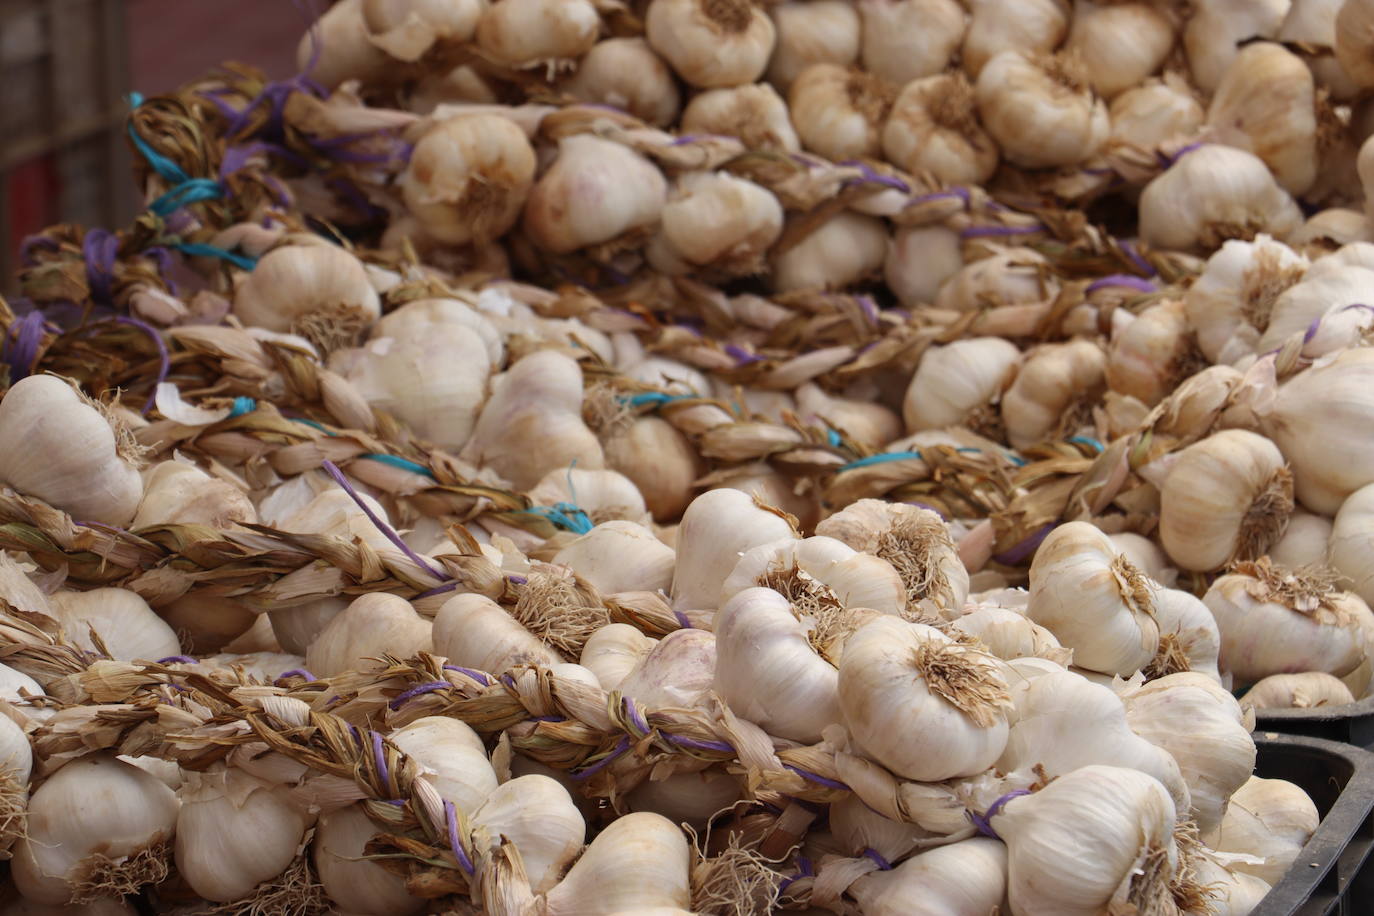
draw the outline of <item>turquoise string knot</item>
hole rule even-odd
[[[572,503],[560,502],[551,507],[536,506],[522,511],[526,514],[536,515],[545,519],[559,528],[578,534],[585,534],[593,530],[594,524],[584,510]]]
[[[238,417],[252,412],[256,410],[257,404],[254,398],[247,396],[239,396],[234,399],[229,417]]]

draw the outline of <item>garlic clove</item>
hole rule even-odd
[[[469,818],[474,845],[483,850],[506,839],[513,843],[520,852],[531,887],[537,893],[552,892],[560,876],[581,850],[585,838],[586,824],[566,789],[552,778],[538,775],[528,775],[515,778],[498,786]],[[612,822],[608,832],[624,818]]]
[[[614,820],[591,843],[560,882],[547,895],[548,916],[608,916],[612,914],[649,913],[658,908],[688,908],[690,898],[689,871],[690,858],[686,838],[678,827],[664,817],[646,812],[624,815]]]

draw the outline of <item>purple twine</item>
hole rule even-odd
[[[1042,225],[1016,227],[1012,226],[973,226],[966,228],[960,232],[960,238],[965,239],[987,237],[996,237],[1037,234],[1046,231]]]
[[[853,179],[845,182],[845,186],[852,186],[856,184],[867,183],[877,184],[906,193],[910,193],[910,186],[896,177],[880,174],[863,162],[850,159],[835,164],[840,166],[857,168],[863,176],[861,179]]]
[[[626,711],[634,725],[642,732],[647,734],[652,730],[645,719],[638,709],[632,698],[624,696],[623,701]]]
[[[120,244],[117,237],[104,229],[94,228],[87,232],[83,241],[82,250],[87,272],[87,281],[91,299],[100,304],[112,304],[112,287],[114,279],[113,268]]]
[[[1047,524],[1008,550],[992,557],[995,561],[1004,565],[1013,566],[1018,565],[1033,554],[1057,523],[1052,522]]]
[[[732,754],[736,751],[733,746],[725,742],[709,740],[700,740],[664,732],[659,733],[672,744],[691,749],[705,750],[728,754]]]
[[[322,464],[323,469],[337,482],[362,510],[369,519],[386,538],[413,562],[441,581],[450,580],[446,574],[432,566],[410,548],[393,529],[372,511],[334,463],[325,459]]]
[[[1196,150],[1207,144],[1203,142],[1194,142],[1183,147],[1176,152],[1171,156],[1165,156],[1161,154],[1161,157],[1166,164],[1166,168],[1171,167],[1187,154]]]
[[[449,664],[445,664],[442,670],[451,670],[459,672],[480,683],[486,686],[490,686],[494,682],[491,678],[483,672],[459,666]]]
[[[39,249],[54,251],[60,250],[60,243],[48,236],[40,234],[34,234],[25,237],[20,244],[19,255],[21,264],[26,267],[34,266],[36,262],[33,254]]]
[[[673,613],[681,628],[686,629],[690,629],[694,628],[690,620],[685,613],[675,609],[674,608]]]
[[[880,869],[884,871],[892,870],[893,867],[890,862],[877,851],[871,848],[865,848],[862,853],[863,856],[868,858],[877,864]]]
[[[230,147],[225,151],[218,173],[221,178],[226,178],[245,167],[251,158],[258,153],[266,153],[278,155],[295,165],[305,166],[306,162],[302,157],[280,144],[267,141],[255,141],[247,144]]]
[[[797,774],[809,781],[814,782],[820,785],[845,791],[849,791],[850,787],[845,783],[823,777],[818,774],[811,772],[789,764],[783,763],[784,768]]]
[[[178,294],[177,284],[171,274],[175,262],[169,250],[162,246],[154,246],[144,250],[143,255],[152,259],[156,263],[159,275],[167,287],[168,291],[174,296]]]
[[[737,365],[741,366],[763,361],[763,357],[752,354],[737,345],[731,344],[725,346],[724,350],[730,356],[735,359]]]
[[[378,732],[370,730],[370,734],[375,765],[382,779],[384,786],[390,787],[391,781],[389,770],[385,762],[383,738]]]
[[[1157,275],[1157,270],[1139,253],[1134,244],[1128,240],[1120,240],[1118,245],[1122,252],[1131,260],[1133,264],[1147,276],[1153,276]]]
[[[507,579],[512,583],[518,585],[524,585],[528,583],[528,579],[523,576],[512,574],[507,576]]]
[[[875,302],[870,295],[861,295],[856,298],[858,303],[870,321],[876,325],[880,320],[880,312]]]
[[[12,325],[0,345],[0,359],[9,364],[11,368],[11,383],[27,377],[32,371],[38,358],[38,349],[42,342],[45,332],[45,320],[42,313],[36,310],[24,316]]]
[[[570,775],[575,780],[581,781],[589,778],[609,765],[630,748],[630,742],[627,736],[622,736],[614,749],[599,761],[591,766]]]
[[[1303,343],[1309,343],[1315,336],[1319,329],[1319,326],[1326,316],[1322,315],[1313,320],[1304,334]],[[1374,307],[1360,303],[1354,303],[1337,310],[1337,314],[1356,309],[1362,309],[1374,313]],[[1277,353],[1283,348],[1277,348],[1264,355],[1269,355],[1269,353]]]
[[[813,865],[808,857],[801,855],[797,855],[798,875],[788,877],[779,885],[778,892],[780,896],[794,882],[802,878],[813,877],[815,876]]]
[[[470,875],[475,874],[475,869],[459,840],[457,825],[456,809],[452,801],[444,801],[445,819],[449,841],[459,865]]]
[[[161,665],[177,663],[186,664],[197,664],[198,662],[195,658],[185,655],[173,655],[157,660],[156,663]]]
[[[512,674],[508,673],[503,673],[498,679],[501,683],[511,689],[516,689],[516,682]]]
[[[666,144],[670,147],[674,147],[696,142],[709,138],[705,135],[683,135]]]
[[[417,600],[434,596],[453,591],[459,586],[458,582],[454,581],[417,594],[412,600]]]
[[[125,324],[142,330],[152,339],[156,346],[159,357],[159,372],[151,392],[142,410],[142,414],[146,416],[152,409],[155,403],[157,387],[165,381],[170,371],[170,360],[168,351],[160,332],[153,326],[141,320],[128,316],[118,316],[113,319],[116,323]]]
[[[967,208],[971,203],[971,195],[968,189],[963,187],[955,187],[948,189],[917,196],[913,198],[906,204],[906,208],[941,199],[959,198]]]
[[[286,670],[275,679],[281,681],[293,676],[300,677],[309,682],[314,682],[318,680],[312,673],[305,669],[301,668]]]
[[[1011,798],[1032,794],[1026,789],[1018,789],[1004,795],[999,798],[990,806],[985,814],[981,816],[970,810],[965,812],[966,816],[980,833],[991,838],[1000,840],[1001,838],[991,826],[991,820]]]
[[[1152,293],[1157,291],[1157,287],[1152,281],[1128,274],[1113,274],[1096,279],[1087,287],[1086,292],[1090,293],[1105,287],[1126,287],[1145,293]]]
[[[446,681],[435,681],[413,687],[405,691],[388,703],[388,707],[392,710],[398,709],[407,702],[417,696],[439,690],[451,687],[450,683]]]

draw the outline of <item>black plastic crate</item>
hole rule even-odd
[[[1257,755],[1256,774],[1264,778],[1281,778],[1300,786],[1310,795],[1322,817],[1320,826],[1283,878],[1250,914],[1254,916],[1363,916],[1374,913],[1374,861],[1370,861],[1374,843],[1374,754],[1345,744],[1319,738],[1256,731]]]
[[[1316,737],[1374,750],[1374,696],[1348,704],[1301,709],[1256,709],[1256,731],[1270,731],[1286,734]],[[1369,912],[1374,913],[1374,905]]]

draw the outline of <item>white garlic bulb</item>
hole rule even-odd
[[[234,295],[233,312],[244,324],[277,332],[294,331],[308,321],[341,323],[360,330],[381,315],[380,300],[361,261],[347,250],[325,242],[317,244],[293,244],[273,249],[261,258],[255,268],[245,276]]]
[[[686,912],[690,902],[689,864],[690,856],[686,838],[681,829],[664,817],[650,812],[638,812],[617,817],[591,843],[560,882],[547,893],[546,911],[549,916],[627,916],[634,913],[646,916],[673,916]]]
[[[685,435],[665,419],[651,414],[634,419],[625,429],[618,429],[602,442],[606,465],[629,478],[641,494],[647,509],[657,521],[665,523],[680,517],[694,495],[696,482],[705,471],[701,456]]]
[[[977,637],[990,652],[1004,661],[1025,657],[1041,657],[1066,666],[1072,658],[1072,651],[1062,647],[1050,631],[1036,624],[1019,612],[991,605],[965,606],[965,613],[951,620],[951,626],[958,631]]]
[[[1111,99],[1123,91],[1138,85],[1158,70],[1173,47],[1176,39],[1173,25],[1166,14],[1143,2],[1102,3],[1091,0],[1075,0],[1073,18],[1065,47],[1082,61],[1088,84],[1103,98]]]
[[[388,735],[388,740],[420,766],[420,778],[430,783],[444,800],[449,801],[466,814],[471,814],[497,787],[499,779],[490,765],[482,739],[463,721],[442,716],[421,717]]]
[[[586,824],[566,788],[551,778],[540,775],[526,775],[504,782],[494,790],[469,818],[474,847],[482,852],[506,839],[513,843],[520,852],[531,887],[537,893],[550,891],[581,849],[585,838]]]
[[[477,113],[450,118],[438,123],[415,144],[414,151],[398,183],[407,207],[430,237],[450,245],[485,245],[507,232],[517,221],[533,184],[536,165],[534,151],[524,133],[512,120],[495,114]]]
[[[458,0],[454,2],[436,2],[432,0],[363,0],[362,12],[372,43],[400,61],[415,62],[434,47],[445,48],[464,43],[470,40],[487,5],[486,0]]]
[[[613,520],[596,525],[586,534],[569,543],[555,554],[553,561],[571,568],[603,594],[631,591],[666,591],[671,585],[676,553],[645,527],[629,521]]]
[[[763,506],[748,494],[736,489],[723,488],[709,491],[696,498],[684,513],[678,535],[677,557],[671,594],[675,608],[682,610],[711,610],[716,607],[722,584],[744,552],[754,547],[796,534],[790,522],[777,511]]]
[[[707,90],[693,97],[682,113],[680,129],[686,135],[711,134],[736,137],[752,149],[792,152],[800,151],[800,141],[792,125],[786,103],[770,84],[762,83]]]
[[[546,646],[491,599],[475,594],[455,595],[443,604],[436,616],[433,625],[433,648],[456,665],[499,675],[517,664],[533,664],[547,667],[565,661],[555,652]]]
[[[909,432],[969,424],[970,414],[986,409],[998,399],[1015,374],[1021,353],[1015,345],[1001,338],[980,337],[956,341],[944,346],[933,346],[925,352],[906,392],[903,403],[903,415]]]
[[[995,910],[1002,903],[1006,885],[1007,849],[1003,844],[990,838],[976,837],[925,851],[888,870],[864,875],[846,891],[857,900],[866,916],[938,916],[961,912],[971,913]]]
[[[1293,508],[1292,477],[1277,446],[1259,434],[1235,429],[1221,431],[1184,449],[1170,467],[1161,490],[1160,538],[1172,561],[1183,570],[1205,571],[1219,569],[1237,560],[1253,560],[1265,555],[1282,533]]]
[[[179,803],[175,792],[154,776],[103,752],[69,762],[45,780],[29,800],[26,832],[15,845],[10,869],[16,886],[25,898],[52,905],[68,904],[74,897],[135,893],[143,885],[165,876],[164,856],[175,831]]]
[[[812,64],[825,63],[847,66],[857,62],[860,50],[860,18],[852,3],[841,0],[788,0],[771,7],[769,11],[776,33],[775,47],[769,60],[766,79],[784,93],[800,73]]]
[[[903,430],[900,418],[884,405],[856,398],[832,396],[813,382],[807,382],[795,391],[797,410],[801,416],[811,422],[819,421],[853,440],[875,446],[884,445],[900,436]]]
[[[933,303],[939,308],[963,311],[977,311],[989,306],[1047,304],[1052,303],[1060,291],[1060,284],[1053,274],[1045,257],[1033,249],[1022,247],[1012,247],[998,250],[988,256],[970,261],[941,286]]]
[[[972,0],[968,4],[972,14],[962,47],[961,63],[969,75],[976,78],[991,59],[1004,51],[1017,50],[1032,54],[1050,52],[1060,44],[1066,34],[1071,12],[1068,0]]]
[[[138,454],[128,433],[113,426],[95,405],[67,383],[52,375],[30,375],[10,386],[0,404],[0,438],[23,446],[9,449],[0,460],[0,482],[72,514],[75,519],[124,526],[134,517],[144,489],[138,472],[130,461]]]
[[[598,38],[601,22],[595,4],[587,0],[502,0],[489,6],[476,27],[476,42],[482,56],[499,65],[514,68],[535,67],[579,57],[592,48]]]
[[[1315,182],[1320,163],[1317,155],[1316,88],[1311,72],[1302,59],[1275,43],[1261,42],[1243,47],[1228,67],[1217,87],[1209,106],[1207,123],[1218,140],[1253,152],[1267,164],[1282,188],[1296,195],[1306,192]],[[1270,87],[1262,92],[1256,89],[1261,85]]]
[[[1096,343],[1077,338],[1064,344],[1048,344],[1034,350],[1028,355],[1007,392],[1002,396],[1001,413],[1010,444],[1022,449],[1059,433],[1072,434],[1086,419],[1086,410],[1103,386],[1107,357]]]
[[[1189,321],[1196,332],[1199,349],[1214,363],[1233,363],[1243,356],[1257,351],[1260,335],[1267,331],[1276,300],[1288,289],[1301,280],[1309,266],[1308,259],[1262,233],[1252,241],[1234,239],[1226,241],[1208,260],[1205,269],[1183,296]]]
[[[144,473],[144,494],[137,513],[128,526],[135,530],[156,525],[205,525],[217,528],[229,528],[239,522],[256,523],[257,515],[247,494],[239,487],[223,479],[212,477],[188,461],[171,460],[160,462]]]
[[[654,647],[658,643],[631,625],[619,623],[612,623],[600,628],[590,636],[584,645],[579,661],[582,666],[592,671],[602,688],[608,691],[617,689],[627,676]]]
[[[565,254],[581,248],[606,243],[634,230],[648,228],[658,221],[667,195],[667,184],[661,172],[647,160],[624,145],[587,134],[577,134],[560,139],[557,158],[535,184],[527,200],[522,221],[525,231],[538,246],[556,254]]]
[[[915,174],[929,173],[943,185],[983,184],[993,175],[999,160],[998,146],[979,123],[975,110],[973,88],[962,73],[956,71],[914,80],[905,85],[894,101],[882,132],[882,151],[887,160],[902,169]]]
[[[121,588],[99,588],[84,592],[60,591],[49,596],[49,604],[71,642],[89,651],[97,651],[96,636],[114,659],[122,661],[153,661],[180,654],[181,648],[176,634],[149,606],[137,593]]]
[[[1270,559],[1278,565],[1291,568],[1315,565],[1330,565],[1340,571],[1338,564],[1329,561],[1330,553],[1328,544],[1333,532],[1333,523],[1331,519],[1298,509],[1290,516],[1287,527],[1282,536],[1269,550]],[[1359,587],[1351,588],[1359,594]]]
[[[979,74],[975,89],[978,111],[985,129],[997,142],[1006,161],[1031,169],[1076,165],[1094,156],[1106,141],[1110,128],[1106,106],[1089,88],[1074,59],[1062,55],[1035,59],[1019,51],[1005,51],[989,60]]]
[[[407,893],[404,879],[387,871],[380,865],[365,858],[365,844],[384,830],[373,823],[360,804],[353,804],[321,815],[312,845],[314,870],[327,896],[337,905],[359,913],[385,913],[403,916],[423,910],[424,901]]]
[[[1308,794],[1298,786],[1284,780],[1253,776],[1232,795],[1224,818],[1216,829],[1203,835],[1204,841],[1220,852],[1237,853],[1262,858],[1262,863],[1239,861],[1230,866],[1235,870],[1276,884],[1293,864],[1320,822],[1320,815]]]
[[[942,286],[963,267],[962,245],[958,232],[943,226],[900,227],[889,246],[884,264],[884,279],[888,287],[904,306],[909,307],[933,303]]]
[[[1186,310],[1182,300],[1167,299],[1149,306],[1133,321],[1115,331],[1109,351],[1105,374],[1108,385],[1112,391],[1133,397],[1147,405],[1157,404],[1191,374],[1192,337],[1189,333]]]
[[[680,77],[693,86],[706,89],[738,86],[756,81],[764,72],[775,44],[776,29],[768,15],[748,0],[652,0],[645,16],[646,35],[651,47],[667,60]]]
[[[1097,529],[1086,522],[1068,522],[1051,531],[1038,548],[1030,568],[1030,598],[1027,610],[1029,618],[1052,631],[1062,644],[1074,650],[1074,664],[1096,672],[1128,676],[1148,664],[1159,649],[1159,629],[1153,613],[1155,586]]]
[[[844,160],[865,156],[876,157],[882,149],[883,126],[895,96],[894,88],[865,72],[836,64],[818,63],[804,69],[792,83],[788,95],[788,105],[799,139],[805,148],[831,160]]]
[[[781,234],[784,215],[782,205],[770,191],[750,181],[721,172],[692,172],[679,177],[662,210],[660,238],[670,258],[667,267],[680,260],[686,267],[711,267],[731,274],[761,272],[767,251]],[[654,259],[655,251],[651,246],[649,258]]]
[[[680,106],[680,94],[669,68],[642,37],[617,37],[600,41],[580,60],[576,72],[562,87],[580,101],[608,105],[621,109],[655,126],[666,127],[676,120]]]
[[[870,620],[847,639],[839,667],[839,701],[846,728],[867,753],[897,774],[923,783],[976,774],[991,766],[1004,750],[1008,736],[1006,709],[1010,704],[1006,683],[994,657],[956,642],[935,629],[882,614]],[[895,715],[912,726],[908,729],[892,730]],[[940,735],[937,745],[927,740],[930,735]]]
[[[833,216],[776,258],[773,266],[772,283],[774,291],[783,292],[806,289],[838,289],[855,283],[880,269],[886,256],[888,236],[884,223],[877,218],[847,210]]]
[[[956,0],[861,0],[858,4],[861,20],[861,59],[863,68],[881,79],[897,86],[944,71],[957,52],[967,29],[968,14]]]
[[[1140,152],[1151,153],[1170,140],[1193,136],[1205,121],[1204,109],[1187,83],[1175,74],[1167,72],[1162,79],[1152,79],[1121,92],[1112,99],[1109,108],[1111,131],[1109,146],[1114,147],[1131,147]]]
[[[1302,280],[1285,290],[1275,301],[1268,326],[1258,342],[1258,350],[1263,353],[1278,349],[1291,339],[1300,335],[1303,342],[1302,355],[1313,358],[1338,350],[1360,345],[1372,320],[1367,303],[1374,298],[1374,271],[1362,265],[1338,264],[1329,257],[1320,260],[1309,269]]]
[[[1303,672],[1292,674],[1274,674],[1260,679],[1245,693],[1240,702],[1243,709],[1303,709],[1343,705],[1355,702],[1355,698],[1349,688],[1339,679],[1324,672]]]
[[[324,11],[315,22],[315,27],[302,36],[296,48],[296,67],[304,73],[313,59],[314,66],[309,68],[310,78],[331,90],[348,79],[366,79],[380,77],[393,62],[390,56],[372,42],[363,11],[364,0],[342,0]]]
[[[1207,676],[1220,683],[1219,659],[1221,640],[1219,629],[1211,612],[1202,601],[1190,593],[1170,588],[1161,588],[1155,594],[1155,617],[1160,633],[1160,648],[1147,670],[1152,678],[1184,671],[1193,671]]]
[[[1276,36],[1290,7],[1290,0],[1204,0],[1197,4],[1184,29],[1183,42],[1194,83],[1205,93],[1214,93],[1227,68],[1238,53],[1240,44],[1255,38],[1272,38]]]
[[[1374,43],[1371,39],[1371,28],[1374,24],[1374,5],[1366,0],[1344,0],[1334,21],[1334,50],[1342,70],[1355,85],[1362,89],[1374,87],[1374,64],[1370,63],[1374,55]]]
[[[1264,232],[1281,239],[1300,227],[1303,215],[1290,195],[1280,187],[1262,160],[1249,152],[1217,144],[1207,144],[1182,154],[1170,167],[1147,185],[1140,197],[1139,220],[1141,238],[1153,245],[1177,250],[1214,249],[1231,238],[1251,239]]]
[[[822,536],[799,539],[789,536],[745,551],[722,584],[718,606],[724,606],[733,596],[756,585],[772,588],[788,596],[799,611],[814,614],[842,613],[845,608],[861,607],[899,616],[906,609],[906,588],[901,578],[888,562],[871,554],[859,552],[838,539]]]
[[[1348,496],[1342,504],[1330,528],[1329,543],[1330,564],[1341,576],[1341,584],[1357,594],[1367,603],[1374,598],[1374,563],[1371,559],[1370,549],[1374,544],[1374,494],[1374,485],[1366,485]]]
[[[416,653],[433,649],[431,621],[421,617],[406,599],[388,593],[374,592],[359,596],[327,624],[307,650],[306,665],[314,674],[325,677],[347,671],[374,668],[381,664],[376,659],[386,653],[403,659],[413,657]]]

